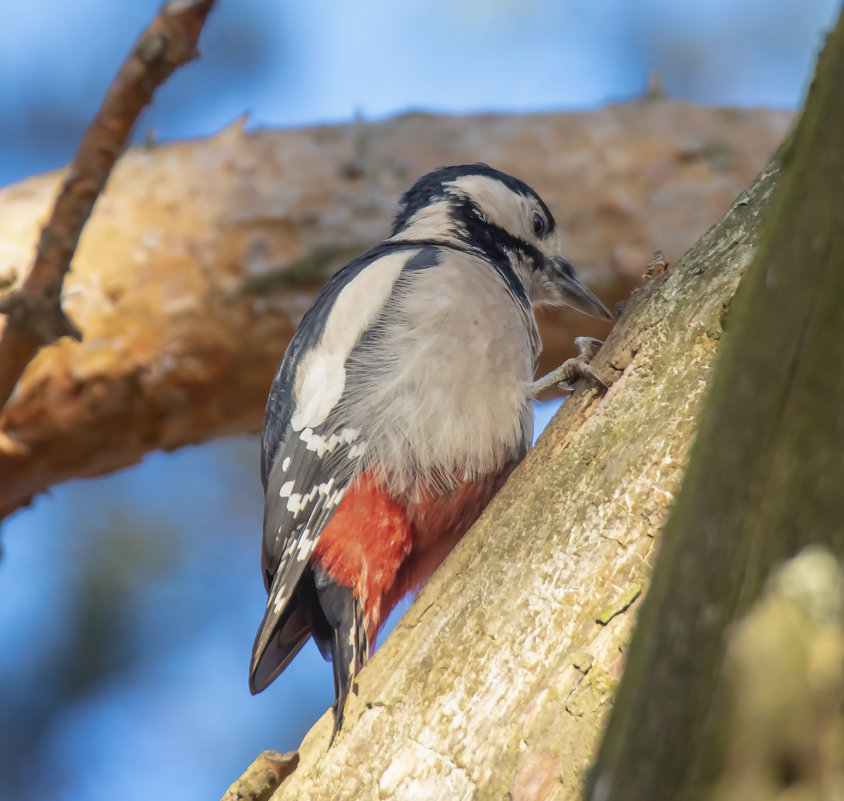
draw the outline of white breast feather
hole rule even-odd
[[[516,301],[491,267],[478,258],[451,251],[435,266],[412,274],[389,301],[389,326],[374,343],[356,349],[348,363],[350,397],[347,407],[339,411],[346,423],[362,430],[368,443],[363,465],[386,478],[395,492],[408,492],[422,484],[445,490],[459,479],[471,480],[501,468],[519,448],[532,409],[528,389],[539,347],[533,314]]]

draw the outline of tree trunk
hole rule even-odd
[[[652,589],[643,607],[617,703],[593,777],[594,797],[604,799],[698,799],[710,791],[722,769],[735,715],[724,689],[727,634],[761,594],[764,583],[776,566],[810,544],[824,544],[838,560],[844,559],[844,225],[844,15],[822,55],[800,124],[782,152],[783,170],[760,239],[758,253],[728,316],[728,331],[682,491],[666,530]],[[804,759],[824,730],[820,727],[770,755],[768,792],[753,798],[798,797],[841,797],[843,775],[821,795],[813,792],[824,761]],[[844,687],[841,683],[831,705],[840,722]],[[785,700],[795,689],[783,685],[775,689]],[[755,733],[761,743],[770,734],[761,728]]]
[[[620,672],[637,600],[648,585],[656,539],[681,478],[720,339],[723,315],[755,249],[758,220],[777,176],[774,161],[718,225],[705,235],[674,270],[654,278],[632,300],[593,364],[611,386],[606,394],[584,387],[565,404],[552,425],[474,527],[444,563],[359,678],[342,730],[331,750],[326,750],[331,729],[330,713],[324,716],[301,743],[299,768],[280,786],[273,799],[393,798],[408,799],[578,799]]]
[[[294,328],[325,277],[336,267],[384,237],[399,194],[420,174],[438,165],[485,160],[534,184],[556,213],[567,242],[567,254],[588,283],[610,304],[627,295],[657,246],[674,261],[759,168],[784,131],[789,115],[774,112],[703,109],[674,101],[642,102],[586,114],[448,118],[414,114],[381,123],[299,131],[245,133],[236,125],[209,140],[133,149],[121,159],[85,230],[65,286],[63,308],[85,334],[81,343],[64,340],[44,350],[28,367],[0,422],[0,519],[39,492],[67,478],[96,475],[135,463],[148,452],[259,428],[270,379]],[[0,287],[20,282],[61,176],[52,173],[0,191]],[[544,327],[545,370],[562,361],[575,334],[607,332],[577,315],[553,315]]]

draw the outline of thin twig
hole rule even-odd
[[[164,5],[134,46],[109,88],[100,108],[85,133],[76,156],[70,166],[49,220],[42,231],[33,266],[21,287],[0,301],[0,312],[8,317],[0,342],[0,411],[9,398],[25,368],[41,348],[66,335],[81,341],[82,333],[61,309],[61,288],[83,228],[114,164],[124,149],[138,115],[150,101],[155,90],[177,68],[197,56],[197,41],[205,20],[215,0],[172,0]]]

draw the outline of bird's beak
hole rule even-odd
[[[573,267],[564,259],[558,257],[555,261],[555,287],[561,295],[561,301],[568,306],[584,313],[589,316],[600,319],[610,320],[615,319],[613,315],[595,294],[587,288],[576,278]]]

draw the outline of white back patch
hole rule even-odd
[[[417,250],[404,250],[379,258],[366,267],[339,293],[327,318],[324,332],[319,342],[303,358],[297,369],[294,384],[295,411],[291,418],[290,425],[294,431],[316,427],[324,422],[343,394],[346,379],[345,370],[346,360],[364,332],[377,318],[391,294],[395,283],[405,264],[417,254]]]

